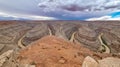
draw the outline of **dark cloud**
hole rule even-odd
[[[78,19],[79,17],[79,19],[83,17],[84,17],[85,20],[85,18],[98,17],[103,16],[111,13],[115,11],[116,11],[120,10],[120,0],[37,0],[40,1],[38,5],[41,10],[43,10],[43,14],[45,12],[48,16],[51,12],[52,16],[51,14],[50,16],[58,18],[63,17],[61,18],[66,18],[70,19],[69,17]],[[55,16],[56,15],[58,16]]]
[[[114,9],[119,9],[120,7],[120,1],[118,0],[91,0],[93,1],[89,0],[65,0],[67,1],[63,0],[56,0],[58,1],[54,0],[46,0],[42,1],[42,0],[41,1],[39,4],[40,7],[43,7],[49,9],[50,11],[52,7],[52,11],[53,9],[57,9],[58,10],[62,8],[63,10],[72,11],[95,11],[93,10],[97,11],[108,10],[111,9],[109,10]]]
[[[64,10],[71,11],[86,11],[84,10],[89,8],[89,6],[85,7],[81,7],[75,4],[70,4],[72,5],[64,6],[59,7]]]
[[[0,10],[1,12],[5,12],[11,14],[11,15],[14,14],[18,16],[18,14],[21,15],[38,16],[42,16],[55,18],[63,20],[83,20],[94,17],[99,17],[107,15],[120,10],[120,0],[18,0],[20,1],[16,0],[0,0]]]

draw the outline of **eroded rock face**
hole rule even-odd
[[[0,46],[4,48],[2,49],[1,47],[0,55],[1,54],[8,50],[9,50],[20,47],[19,46],[18,43],[18,41],[21,45],[26,46],[35,41],[45,36],[50,35],[51,35],[62,38],[65,40],[70,41],[74,43],[78,43],[88,48],[93,51],[97,52],[100,50],[97,50],[101,47],[101,43],[99,38],[98,38],[100,34],[104,34],[101,37],[105,44],[106,45],[108,46],[112,54],[113,53],[120,53],[120,22],[116,21],[95,21],[88,22],[76,21],[0,21],[0,44],[3,44]],[[4,47],[3,46],[4,44]]]
[[[84,60],[82,66],[83,67],[120,67],[120,58],[110,57],[105,58],[101,60],[97,60],[89,56],[87,56]]]
[[[84,62],[86,57],[88,56],[93,59],[88,59],[86,60],[90,60],[95,62],[89,64],[89,62],[88,61],[88,65],[90,65],[94,63],[98,64],[93,60],[96,60],[101,67],[109,67],[111,66],[116,67],[120,67],[119,61],[120,55],[120,22],[114,21],[108,21],[102,22],[104,21],[94,22],[95,21],[90,22],[72,21],[0,21],[0,63],[1,61],[0,66],[5,67],[36,67],[34,66],[41,67],[76,67],[81,67]],[[102,44],[102,46],[105,45],[101,48],[104,49],[105,47],[109,48],[106,50],[109,50],[110,54],[103,54],[98,52]],[[21,50],[20,54],[18,56],[18,50]],[[11,52],[12,51],[9,52],[9,50],[14,50]],[[112,64],[112,65],[109,64],[113,63]],[[111,57],[113,58],[108,58]],[[85,64],[87,63],[86,61]],[[19,58],[19,62],[18,60]]]
[[[64,39],[53,36],[47,36],[45,37],[44,37],[41,39],[35,42],[34,42],[28,46],[24,49],[20,51],[20,54],[18,58],[19,62],[19,63],[24,64],[31,64],[35,63],[33,64],[37,67],[82,67],[82,64],[85,57],[90,56],[98,60],[99,58],[99,60],[103,58],[111,56],[110,54],[104,54],[96,53],[88,49],[83,47],[79,44],[75,44],[66,40],[64,40]]]
[[[103,59],[99,61],[99,66],[102,67],[120,67],[120,59],[119,58],[109,57],[104,59]]]
[[[5,62],[6,62],[9,57],[10,59],[10,56],[13,52],[13,50],[9,50],[7,51],[1,55],[0,56],[0,67],[2,67]]]
[[[23,44],[27,45],[34,41],[35,41],[45,36],[50,34],[49,29],[46,23],[39,23],[41,24],[36,24],[36,26],[26,33],[24,38],[23,39]]]
[[[16,20],[16,22],[11,22],[7,21],[9,22],[2,22],[4,23],[0,22],[0,48],[1,46],[0,50],[0,54],[1,54],[9,50],[11,50],[16,48],[19,46],[17,44],[19,40],[21,37],[22,36],[25,34],[26,34],[27,31],[33,27],[29,26],[29,24],[25,23],[18,22],[18,24]]]

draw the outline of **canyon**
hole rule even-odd
[[[29,49],[32,45],[34,49],[33,53],[34,52],[43,51],[43,54],[47,55],[49,54],[49,50],[45,50],[45,52],[48,51],[48,53],[44,53],[44,52],[41,47],[43,46],[40,46],[41,50],[37,49],[37,45],[35,43],[35,47],[33,43],[35,42],[39,43],[39,39],[41,44],[41,40],[45,38],[44,37],[48,36],[44,42],[46,45],[50,43],[46,41],[48,40],[54,44],[49,47],[54,49],[50,50],[52,51],[56,50],[53,47],[55,43],[56,47],[58,45],[58,47],[55,48],[57,48],[61,47],[59,44],[60,43],[64,45],[65,47],[66,42],[68,43],[66,48],[68,48],[70,44],[71,50],[65,50],[65,52],[71,53],[70,54],[70,59],[72,54],[73,56],[74,51],[72,51],[72,49],[78,51],[80,51],[80,47],[86,50],[85,51],[85,52],[88,51],[88,53],[85,53],[85,56],[82,56],[82,60],[81,61],[79,60],[81,63],[82,64],[84,58],[88,56],[91,56],[91,58],[93,54],[96,54],[98,56],[101,56],[101,58],[110,57],[115,57],[120,58],[120,22],[118,21],[0,21],[0,57],[4,55],[4,53],[8,52],[9,50],[13,50],[12,53],[19,53],[22,52],[27,54],[26,56],[31,59],[30,55],[32,55],[32,51],[28,50],[25,51],[25,49]],[[8,67],[5,65],[9,65],[8,62],[12,61],[10,60],[6,60],[2,65],[4,66],[2,67]],[[57,56],[58,58],[58,55],[55,55],[51,53],[50,56]],[[62,63],[66,62],[64,60],[60,60],[61,64]],[[59,42],[58,43],[53,41],[51,40],[55,40]],[[37,67],[44,67],[44,66],[39,66],[39,63]],[[93,58],[97,59],[99,57],[95,58],[93,55]],[[84,54],[84,50],[81,50],[83,53]],[[55,54],[60,54],[56,52],[55,52]],[[63,50],[63,54],[64,54],[64,48]],[[17,56],[13,57],[12,55],[12,58],[14,58]],[[80,64],[76,62],[78,61],[74,61],[78,64]],[[1,60],[0,60],[1,63],[3,61]],[[54,60],[50,60],[48,61],[52,61]],[[16,66],[12,66],[10,67],[14,67]],[[71,66],[74,67],[75,65]],[[68,61],[69,59],[69,58],[67,59]],[[79,66],[80,65],[76,66],[79,67]],[[48,67],[46,65],[45,67]],[[71,48],[74,47],[76,48]],[[71,61],[70,63],[72,64]],[[65,67],[67,66],[62,66]],[[14,54],[16,55],[18,54]],[[36,55],[38,55],[37,53]],[[42,62],[41,60],[40,62]],[[51,64],[53,64],[52,62]],[[56,67],[55,65],[54,67]],[[27,53],[28,51],[28,54]],[[47,61],[46,62],[47,64]],[[69,66],[69,63],[68,64]]]

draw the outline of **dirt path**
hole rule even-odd
[[[105,53],[110,53],[111,51],[109,47],[108,48],[107,44],[104,43],[102,38],[103,34],[102,32],[98,37],[101,44],[100,50]]]
[[[25,47],[22,43],[22,41],[25,36],[24,34],[18,41],[18,47],[22,48],[26,48]]]
[[[18,47],[23,48],[25,48],[25,46],[22,42],[23,38],[24,38],[26,33],[27,33],[29,29],[27,30],[25,30],[23,34],[22,32],[22,36],[18,41]]]
[[[71,36],[70,41],[73,42],[74,42],[74,38],[76,33],[75,31]]]

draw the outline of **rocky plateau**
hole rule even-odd
[[[0,67],[120,67],[120,21],[0,21]]]

